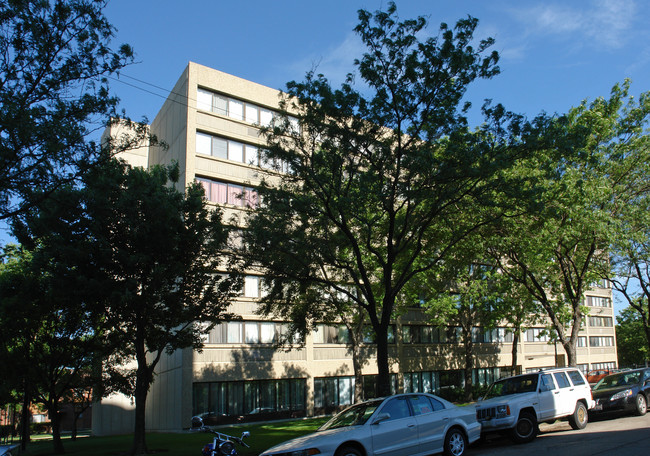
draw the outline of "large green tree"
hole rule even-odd
[[[642,317],[637,310],[630,306],[628,306],[621,311],[617,316],[616,335],[616,340],[618,356],[618,363],[619,367],[627,367],[647,365],[650,358],[650,350],[648,346],[644,324]]]
[[[132,454],[147,453],[145,435],[145,410],[147,395],[154,378],[154,371],[162,356],[177,349],[189,347],[201,348],[201,333],[222,319],[235,289],[234,281],[217,272],[223,269],[220,258],[228,233],[221,221],[221,212],[207,207],[202,187],[194,182],[181,192],[174,186],[179,176],[178,166],[156,166],[149,170],[133,167],[113,159],[85,174],[83,188],[73,191],[75,196],[53,194],[42,207],[30,211],[16,231],[25,244],[33,239],[48,246],[48,255],[64,267],[68,283],[79,283],[81,296],[90,306],[94,315],[101,316],[98,329],[112,356],[103,364],[111,376],[123,379],[123,392],[135,398],[135,429]],[[129,369],[124,363],[133,360],[137,363],[135,369]],[[69,210],[77,216],[68,217]]]
[[[17,376],[7,375],[5,381],[24,394],[24,406],[28,407],[30,401],[44,404],[51,422],[54,452],[61,455],[64,451],[61,435],[61,407],[65,400],[79,388],[89,389],[99,379],[94,368],[96,358],[101,358],[105,348],[96,331],[96,316],[59,282],[55,269],[56,260],[42,257],[38,248],[30,252],[23,248],[8,246],[5,250],[5,262],[0,268],[0,327],[2,335],[2,364],[7,368],[6,372],[18,372]]]
[[[647,176],[637,172],[637,165],[647,159],[647,152],[635,147],[644,135],[650,109],[645,95],[640,102],[628,97],[629,84],[613,87],[610,99],[599,98],[590,103],[584,102],[565,116],[555,118],[539,117],[536,123],[544,125],[539,134],[547,139],[540,142],[541,147],[526,159],[519,161],[515,171],[533,191],[526,200],[514,200],[512,205],[518,213],[502,218],[494,233],[489,251],[505,273],[516,283],[525,288],[530,295],[543,309],[566,352],[569,365],[575,365],[577,341],[587,310],[584,306],[584,293],[598,280],[609,275],[609,252],[625,205],[647,186]]]
[[[114,50],[109,47],[114,30],[102,13],[107,0],[7,0],[0,3],[0,220],[14,216],[39,199],[47,197],[49,193],[63,183],[72,180],[97,160],[98,146],[88,139],[94,132],[101,131],[110,117],[116,115],[117,99],[109,95],[107,77],[121,69],[132,60],[132,50],[125,44]]]
[[[324,76],[309,72],[303,82],[290,82],[282,106],[298,120],[286,116],[277,118],[273,127],[265,130],[268,147],[266,159],[286,163],[285,172],[280,179],[268,179],[259,188],[261,204],[247,219],[242,256],[265,274],[269,290],[268,300],[278,306],[309,305],[309,287],[322,287],[344,295],[366,315],[375,333],[379,394],[390,394],[388,336],[389,328],[396,315],[397,299],[406,284],[419,274],[441,263],[464,236],[486,221],[482,218],[463,217],[469,204],[490,193],[489,186],[498,185],[494,177],[507,162],[500,147],[486,134],[469,132],[461,101],[469,84],[478,78],[490,78],[498,72],[496,53],[487,52],[493,40],[473,41],[477,20],[471,17],[458,21],[454,28],[443,23],[437,36],[426,37],[424,17],[399,22],[395,5],[390,2],[387,11],[359,11],[359,23],[355,29],[368,50],[356,63],[357,72],[335,91]],[[360,90],[352,85],[358,80]]]

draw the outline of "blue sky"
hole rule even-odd
[[[135,0],[111,0],[105,14],[117,29],[114,44],[129,43],[135,50],[137,63],[123,70],[119,81],[112,81],[114,92],[120,97],[128,115],[135,119],[145,116],[151,121],[189,60],[278,89],[284,88],[287,81],[302,79],[306,71],[315,67],[337,85],[353,67],[352,61],[364,51],[361,43],[352,31],[357,22],[357,10],[362,8],[374,11],[387,5],[385,0],[333,0],[321,1],[299,0],[249,0],[240,2],[219,0]],[[486,98],[502,103],[511,110],[531,117],[542,111],[563,113],[583,100],[608,95],[612,86],[626,78],[632,79],[632,94],[650,90],[650,29],[647,25],[650,3],[644,0],[577,0],[573,1],[481,0],[397,0],[398,14],[403,19],[424,15],[429,21],[428,34],[437,34],[440,22],[454,24],[458,19],[471,15],[479,19],[477,38],[490,36],[496,39],[495,49],[500,53],[501,74],[491,80],[475,83],[467,94],[477,109]],[[481,119],[477,116],[471,119],[475,124]]]

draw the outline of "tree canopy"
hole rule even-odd
[[[110,116],[116,115],[117,99],[109,94],[107,77],[127,65],[132,60],[132,49],[124,44],[115,50],[108,47],[115,31],[102,14],[106,0],[8,0],[0,3],[0,220],[9,218],[21,212],[36,197],[43,198],[62,183],[70,181],[96,160],[99,147],[88,139],[91,132],[103,130]]]
[[[93,330],[99,334],[111,355],[104,359],[104,368],[112,378],[120,380],[122,393],[135,397],[135,428],[133,454],[146,453],[145,430],[145,406],[148,390],[154,379],[154,371],[163,354],[186,347],[201,348],[201,334],[223,318],[237,282],[216,272],[224,269],[220,257],[228,232],[221,222],[221,211],[207,209],[202,186],[194,183],[182,192],[173,187],[179,176],[178,166],[156,166],[148,170],[133,168],[113,158],[83,175],[83,188],[60,188],[40,205],[31,209],[20,223],[16,223],[15,232],[24,245],[38,245],[40,251],[58,266],[60,283],[69,286],[70,293],[86,303],[98,326]],[[135,360],[137,365],[133,370],[124,361]]]
[[[462,19],[452,28],[443,23],[437,36],[420,39],[428,22],[423,17],[399,22],[393,2],[386,11],[359,11],[359,23],[355,29],[368,50],[356,63],[358,72],[338,89],[332,89],[325,76],[309,72],[303,82],[290,82],[282,105],[298,122],[286,116],[264,132],[269,145],[266,159],[284,163],[288,172],[281,180],[266,180],[259,188],[261,204],[247,220],[241,257],[264,272],[270,292],[264,300],[273,307],[307,305],[319,296],[309,291],[318,288],[345,295],[367,317],[376,335],[379,394],[389,394],[388,343],[389,326],[396,313],[396,299],[406,284],[423,271],[433,268],[446,258],[458,242],[487,220],[467,216],[467,209],[497,186],[499,171],[508,165],[510,149],[503,147],[488,126],[480,132],[469,132],[461,103],[468,85],[477,78],[489,78],[498,73],[497,54],[488,52],[492,39],[474,43],[473,34],[478,21],[473,18]],[[356,77],[366,89],[354,89]]]

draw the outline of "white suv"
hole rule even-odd
[[[595,405],[589,385],[582,373],[575,368],[555,368],[501,379],[492,384],[484,396],[476,404],[477,419],[482,425],[482,434],[497,431],[508,431],[515,443],[525,443],[533,440],[538,432],[538,422],[551,422],[561,418],[567,418],[573,429],[582,429],[587,425],[588,417],[587,411]]]

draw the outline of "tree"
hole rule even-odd
[[[635,326],[645,335],[647,349],[650,349],[650,195],[650,137],[645,132],[630,137],[622,154],[631,176],[625,180],[630,189],[627,199],[619,203],[620,209],[615,240],[610,250],[611,273],[608,277],[614,289],[622,295],[628,305],[624,321]],[[638,128],[647,127],[647,114],[650,104],[650,93],[645,93],[639,98],[638,108],[630,107],[640,120]],[[632,317],[631,312],[636,312],[638,319]]]
[[[149,388],[154,379],[154,370],[163,355],[185,347],[201,348],[201,332],[212,327],[223,318],[235,286],[235,282],[216,272],[223,269],[219,256],[227,238],[227,231],[220,221],[221,212],[207,208],[202,187],[193,182],[183,192],[168,184],[178,182],[179,173],[178,166],[163,167],[159,166],[146,170],[131,167],[117,160],[106,160],[102,167],[90,170],[84,177],[84,187],[77,191],[79,204],[65,205],[74,199],[66,196],[60,200],[53,194],[48,205],[58,203],[61,209],[34,211],[22,226],[21,238],[28,234],[35,239],[46,237],[65,240],[51,245],[50,256],[60,260],[74,279],[87,284],[83,289],[84,300],[92,304],[94,315],[101,316],[99,331],[106,346],[111,348],[112,356],[104,366],[112,376],[124,380],[123,392],[135,398],[135,430],[132,454],[146,454],[145,427],[145,407]],[[70,212],[81,208],[82,216],[68,217],[64,216],[66,206]],[[125,360],[136,360],[137,367],[129,370],[124,364]],[[53,221],[62,219],[67,221],[61,225]]]
[[[647,365],[650,352],[645,334],[643,321],[641,315],[633,308],[629,306],[621,311],[617,317],[616,336],[618,359],[618,366],[634,366]]]
[[[98,129],[103,130],[109,117],[116,117],[117,98],[109,96],[107,78],[132,61],[132,50],[126,44],[113,51],[109,46],[114,30],[102,13],[107,0],[7,0],[0,5],[0,220],[15,216],[40,199],[47,197],[58,186],[75,178],[98,159],[98,146],[87,138]]]
[[[643,127],[647,122],[650,105],[644,95],[639,104],[628,97],[629,84],[613,87],[610,99],[599,98],[591,103],[584,102],[565,116],[554,118],[542,116],[535,122],[544,126],[539,133],[547,138],[541,148],[526,160],[521,160],[514,172],[528,178],[527,186],[535,189],[534,198],[513,203],[520,214],[502,218],[490,251],[502,270],[516,283],[525,288],[534,300],[543,308],[567,354],[569,365],[575,366],[578,335],[587,310],[583,305],[584,294],[592,284],[609,274],[609,252],[619,218],[627,202],[647,186],[647,180],[636,171],[637,164],[642,163],[646,153],[634,148],[643,136]]]
[[[493,40],[472,44],[477,19],[461,19],[453,29],[442,23],[439,36],[419,40],[428,21],[423,18],[398,22],[394,3],[390,3],[386,12],[359,11],[359,25],[354,29],[369,50],[356,63],[359,78],[367,87],[368,98],[354,88],[352,74],[339,90],[333,90],[325,77],[310,72],[303,83],[291,82],[281,105],[297,119],[297,123],[289,116],[279,117],[272,127],[264,130],[268,145],[266,159],[286,164],[282,180],[263,182],[258,189],[261,203],[248,219],[241,257],[265,273],[271,299],[284,303],[288,283],[300,283],[306,296],[310,287],[324,287],[346,295],[368,318],[376,337],[379,395],[390,394],[388,339],[389,326],[396,315],[397,298],[406,284],[419,274],[442,262],[458,242],[486,220],[461,217],[469,203],[490,193],[489,187],[498,185],[494,176],[508,162],[505,149],[486,134],[469,132],[460,103],[468,85],[477,78],[490,78],[498,72],[496,53],[486,54]]]
[[[432,322],[439,326],[450,326],[460,328],[460,337],[464,352],[463,369],[464,373],[465,401],[473,401],[473,370],[475,366],[475,344],[485,332],[491,332],[498,324],[496,309],[496,303],[499,298],[495,293],[492,276],[495,272],[490,265],[465,261],[455,262],[461,257],[456,257],[437,270],[438,275],[424,274],[424,279],[419,285],[420,290],[418,294],[422,296],[428,296],[423,305]]]

